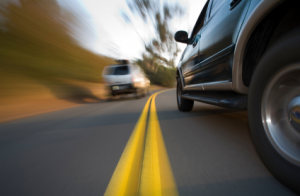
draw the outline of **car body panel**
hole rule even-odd
[[[212,4],[215,1],[210,1],[209,6],[207,10],[206,15],[210,15],[204,25],[199,32],[200,38],[200,46],[198,54],[198,57],[191,57],[194,59],[198,59],[199,63],[187,70],[184,70],[185,81],[187,77],[190,82],[186,82],[186,84],[196,84],[208,82],[225,81],[231,81],[231,72],[230,59],[233,53],[234,43],[236,39],[237,34],[236,32],[240,29],[242,21],[246,15],[249,5],[249,1],[241,1],[235,8],[231,10],[229,5],[232,0],[223,0],[218,9],[215,10],[214,13],[210,13]],[[185,57],[186,59],[189,57]]]
[[[207,17],[204,25],[200,32],[201,36],[199,42],[199,46],[198,57],[192,56],[198,61],[194,61],[194,66],[190,66],[189,69],[184,68],[183,70],[181,60],[178,65],[179,75],[183,82],[183,86],[186,90],[193,86],[194,90],[205,90],[204,86],[208,83],[210,87],[212,83],[214,87],[211,89],[218,90],[232,90],[238,93],[247,94],[248,88],[243,85],[242,78],[242,63],[243,55],[247,42],[255,28],[264,17],[282,1],[280,0],[242,0],[234,9],[230,11],[229,6],[230,0],[225,0],[225,4],[229,5],[221,7],[211,18]],[[184,54],[186,61],[188,61],[186,56],[188,53]],[[232,84],[232,88],[229,88],[228,84]],[[213,27],[209,27],[211,22]],[[192,54],[196,54],[195,50]],[[209,10],[211,5],[210,4],[208,8]]]
[[[199,40],[200,38],[200,34],[197,34],[191,41],[190,40],[191,44],[188,44],[184,52],[181,62],[182,69],[185,74],[184,75],[184,79],[186,84],[189,84],[197,82],[192,76],[188,75],[188,71],[200,62],[199,53],[200,44]]]
[[[242,73],[243,59],[243,58],[246,46],[251,35],[254,30],[264,17],[282,2],[284,1],[280,0],[265,0],[261,1],[257,0],[252,0],[249,11],[247,15],[246,19],[237,39],[234,55],[232,73],[232,80],[233,90],[238,93],[243,94],[248,94],[249,88],[243,85]]]
[[[121,75],[115,75],[114,73],[116,68],[122,66],[128,66],[126,65],[112,65],[105,68],[103,72],[103,77],[106,83],[111,84],[123,84],[130,83],[132,79],[132,78],[131,74]],[[130,72],[130,67],[129,70]],[[111,70],[108,70],[109,69]]]

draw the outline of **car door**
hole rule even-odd
[[[190,42],[187,46],[183,55],[181,68],[182,68],[184,74],[183,74],[185,82],[186,85],[190,84],[193,78],[193,71],[192,73],[193,68],[196,64],[200,62],[199,55],[199,45],[197,39],[199,38],[199,34],[198,37],[196,36],[193,37]]]
[[[195,68],[200,61],[201,60],[199,56],[200,43],[199,41],[201,36],[200,34],[200,30],[203,26],[206,13],[209,2],[208,0],[207,2],[200,14],[198,19],[194,27],[190,38],[189,39],[187,46],[181,58],[181,62],[180,62],[184,80],[186,86],[187,85],[197,83],[200,79],[199,77],[195,76]]]
[[[211,0],[209,7],[209,11],[204,25],[200,33],[201,37],[200,40],[200,46],[199,57],[201,62],[198,68],[199,75],[201,75],[201,83],[224,81],[231,82],[232,64],[232,59],[235,45],[239,31],[240,30],[249,7],[251,1],[245,0]]]

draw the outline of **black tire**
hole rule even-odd
[[[191,111],[193,107],[194,103],[194,101],[192,100],[182,98],[182,91],[183,93],[181,82],[179,78],[177,81],[177,89],[176,94],[177,100],[177,104],[179,111],[185,112],[187,111]]]
[[[300,49],[300,31],[297,30],[282,38],[268,49],[259,62],[252,78],[249,91],[248,104],[248,112],[250,131],[252,138],[254,144],[260,157],[265,165],[276,178],[285,185],[298,194],[300,194],[300,168],[297,163],[293,163],[279,153],[269,139],[265,130],[262,120],[262,106],[264,93],[269,83],[276,74],[283,70],[283,69],[300,62],[300,57],[299,53]]]

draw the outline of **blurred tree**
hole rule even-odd
[[[156,37],[149,43],[145,44],[145,48],[149,55],[153,57],[157,61],[161,61],[161,64],[165,65],[169,67],[175,67],[175,60],[177,56],[180,51],[173,37],[173,34],[170,29],[170,24],[171,20],[175,17],[180,17],[184,14],[184,10],[180,5],[176,3],[171,4],[165,1],[157,0],[128,0],[127,3],[129,7],[132,12],[139,15],[143,19],[145,23],[151,22],[154,28],[156,33]]]
[[[147,76],[150,80],[152,84],[156,84],[168,87],[174,87],[175,81],[176,68],[171,68],[163,66],[164,65],[157,64],[157,62],[153,62],[153,59],[145,57],[142,59],[138,59],[136,62],[144,71]],[[154,72],[153,69],[148,65],[151,63],[152,63],[156,65],[156,69]]]
[[[143,19],[145,23],[151,22],[155,30],[156,38],[152,39],[148,44],[144,42],[146,51],[142,56],[142,58],[136,62],[142,67],[149,77],[152,82],[155,83],[167,86],[173,86],[175,75],[175,61],[177,56],[180,51],[176,42],[173,37],[173,33],[171,32],[170,23],[174,17],[180,17],[184,14],[184,10],[179,4],[175,3],[171,4],[165,1],[157,0],[127,0],[127,3],[132,13],[137,14]],[[122,14],[123,17],[127,22],[130,21],[129,17]],[[174,77],[167,77],[171,75],[174,74]]]
[[[16,72],[38,78],[50,78],[75,79],[98,82],[101,80],[100,75],[102,68],[111,61],[107,58],[101,57],[82,47],[78,43],[71,35],[70,29],[70,25],[78,25],[76,16],[60,7],[56,0],[21,0],[12,2],[0,2],[1,9],[0,10],[1,25],[0,38],[0,70]]]

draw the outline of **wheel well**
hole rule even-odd
[[[250,37],[246,46],[244,55],[242,71],[242,76],[243,82],[246,87],[250,87],[251,79],[256,67],[266,50],[283,35],[300,26],[300,12],[298,11],[300,3],[299,0],[287,0],[281,4],[271,11],[259,24],[253,32]]]
[[[180,77],[179,74],[179,70],[177,68],[176,73],[176,80]]]

